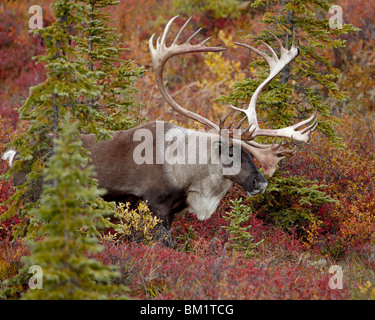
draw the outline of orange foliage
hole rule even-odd
[[[344,23],[349,23],[362,29],[359,32],[343,36],[346,41],[347,50],[334,50],[335,65],[340,69],[345,71],[339,84],[349,93],[351,100],[344,106],[350,110],[362,111],[365,112],[375,110],[375,56],[374,52],[375,46],[375,22],[374,18],[375,6],[375,2],[371,1],[349,0],[340,0],[337,4],[342,6]]]
[[[304,174],[312,179],[316,179],[321,183],[327,185],[326,191],[330,196],[339,201],[321,209],[320,215],[316,221],[309,226],[308,237],[309,244],[330,246],[341,252],[351,249],[360,249],[368,243],[375,240],[375,196],[374,192],[375,170],[375,124],[368,118],[355,118],[343,115],[338,131],[346,144],[345,148],[339,149],[323,137],[314,136],[310,152],[300,152],[299,156],[294,159],[289,159],[287,166],[294,169],[299,175]],[[324,227],[326,232],[322,233]]]

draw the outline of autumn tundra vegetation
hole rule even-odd
[[[374,190],[375,168],[375,73],[374,3],[370,1],[339,0],[273,1],[218,0],[214,1],[180,0],[130,0],[124,1],[102,0],[73,1],[67,0],[39,0],[37,5],[42,8],[42,18],[28,8],[36,3],[9,0],[1,4],[0,41],[0,155],[11,149],[18,150],[11,167],[8,161],[0,160],[0,299],[11,299],[313,299],[318,300],[375,299],[375,201]],[[117,131],[130,129],[158,120],[202,133],[204,126],[172,109],[163,89],[182,107],[198,115],[194,119],[221,119],[229,110],[246,109],[256,92],[257,125],[269,132],[303,123],[301,130],[308,135],[308,143],[300,143],[296,136],[255,136],[251,117],[245,117],[243,125],[256,145],[268,146],[279,157],[277,170],[270,174],[256,154],[253,160],[267,181],[267,187],[251,195],[238,183],[232,184],[209,219],[202,221],[189,208],[177,213],[167,229],[147,201],[103,201],[106,191],[100,188],[90,156],[78,136],[91,133],[97,141],[109,141]],[[177,15],[167,41],[168,47],[190,17],[189,23],[181,33],[180,44],[201,27],[192,44],[198,44],[209,36],[207,46],[227,49],[173,56],[164,66],[164,75],[155,71],[149,46],[150,37],[154,46],[168,22]],[[298,54],[268,81],[268,76],[274,67],[256,51],[267,52],[269,60],[281,58],[283,49],[291,50],[298,46]],[[232,112],[227,119],[239,123],[245,114]],[[30,21],[43,20],[43,28],[33,29]],[[11,179],[20,173],[24,173],[22,185]],[[258,96],[257,89],[266,81],[267,85]]]

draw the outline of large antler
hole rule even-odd
[[[191,18],[188,19],[178,33],[172,44],[168,48],[166,45],[166,38],[173,21],[179,16],[176,16],[170,20],[166,26],[162,36],[157,38],[156,49],[153,44],[154,33],[149,40],[149,48],[151,53],[152,61],[158,87],[163,97],[172,107],[175,110],[181,114],[200,122],[210,128],[219,131],[219,126],[207,119],[180,106],[169,94],[166,90],[163,80],[163,71],[166,61],[170,58],[176,55],[194,52],[217,52],[226,50],[225,48],[219,47],[206,47],[205,44],[210,38],[210,37],[195,45],[190,43],[193,38],[200,32],[201,28],[194,32],[182,45],[176,44],[182,32],[191,20]]]
[[[251,98],[249,105],[247,109],[242,109],[232,106],[230,106],[234,109],[245,113],[249,122],[249,132],[247,138],[250,134],[252,139],[258,136],[284,137],[292,139],[297,143],[304,143],[308,142],[310,135],[317,125],[317,112],[307,119],[291,126],[275,130],[269,129],[263,129],[259,128],[256,112],[256,104],[260,94],[270,81],[276,77],[282,70],[298,56],[299,50],[295,42],[295,33],[293,33],[292,44],[290,49],[285,48],[277,37],[273,33],[268,32],[274,37],[280,48],[280,59],[273,49],[266,42],[260,41],[271,51],[272,57],[263,52],[249,45],[240,43],[234,43],[237,45],[245,47],[255,52],[263,57],[270,67],[270,74],[255,91]],[[307,126],[299,131],[303,126]]]

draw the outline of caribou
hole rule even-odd
[[[252,96],[247,109],[230,106],[231,111],[216,123],[179,105],[171,96],[166,89],[163,78],[163,71],[167,60],[177,55],[198,52],[219,52],[226,49],[222,47],[207,47],[208,38],[197,44],[190,43],[201,29],[197,30],[183,44],[178,44],[179,38],[191,19],[187,19],[170,46],[166,45],[167,36],[176,16],[168,22],[161,37],[154,42],[155,33],[149,40],[149,48],[158,89],[167,103],[177,112],[204,125],[207,131],[197,131],[184,128],[165,121],[154,121],[132,129],[115,132],[110,141],[96,141],[96,135],[90,134],[80,136],[84,148],[90,152],[92,163],[95,167],[99,188],[104,188],[107,192],[102,198],[107,201],[128,202],[135,204],[140,201],[147,201],[150,209],[162,222],[163,226],[169,230],[175,214],[187,208],[195,214],[199,220],[209,219],[217,208],[220,201],[233,183],[240,185],[250,197],[264,192],[267,186],[267,181],[253,161],[256,158],[265,175],[272,176],[277,169],[279,161],[284,158],[293,156],[301,145],[308,142],[311,134],[317,126],[317,114],[291,126],[275,130],[260,128],[257,120],[256,105],[259,95],[269,82],[299,55],[294,33],[291,48],[284,47],[279,39],[270,32],[279,46],[280,58],[268,44],[262,43],[269,49],[271,56],[247,44],[235,43],[262,56],[269,65],[270,71],[268,78],[261,83]],[[246,116],[232,129],[233,121],[226,126],[227,118],[235,112],[241,112]],[[12,165],[17,152],[9,149],[2,157]],[[272,144],[261,144],[253,140],[260,136],[274,137]],[[14,184],[19,185],[25,182],[25,173],[19,172],[14,175]],[[245,128],[241,128],[247,119],[248,124]]]

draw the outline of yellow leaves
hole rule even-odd
[[[313,245],[317,244],[318,239],[320,239],[320,234],[319,229],[322,225],[322,221],[318,219],[311,213],[309,214],[310,218],[310,222],[309,225],[307,229],[305,229],[306,233],[306,238],[304,242],[303,243],[307,248],[311,248]]]
[[[375,300],[375,286],[369,281],[367,281],[363,286],[359,286],[360,293],[363,295],[363,298],[366,298],[370,300]]]
[[[229,87],[229,88],[233,86],[234,82],[244,80],[245,75],[240,68],[240,62],[236,61],[228,60],[224,57],[222,52],[218,53],[212,53],[210,52],[205,55],[204,61],[209,70],[213,77],[204,79],[197,82],[198,88],[203,88],[207,86],[212,87],[219,85],[221,86]],[[230,34],[226,34],[222,29],[219,33],[219,39],[223,41],[226,47],[228,48],[235,47],[232,40],[233,36]]]
[[[235,82],[244,80],[245,75],[241,68],[240,62],[228,59],[224,56],[223,52],[217,53],[212,53],[210,52],[204,55],[204,62],[209,71],[209,76],[203,77],[196,82],[197,86],[201,91],[214,92],[216,97],[227,94],[232,88]],[[226,34],[222,29],[219,33],[219,37],[224,43],[227,48],[234,47],[231,34]],[[221,113],[222,108],[219,104],[214,102],[212,105],[212,110],[214,117]]]
[[[344,239],[347,244],[355,245],[356,242],[361,241],[368,241],[374,232],[375,218],[375,206],[373,201],[366,202],[365,198],[359,195],[359,199],[350,203],[346,199],[339,202],[334,206],[333,215],[340,223],[340,236]]]
[[[227,35],[223,30],[220,30],[218,35],[219,39],[223,41],[225,45],[225,47],[230,48],[234,47],[233,40],[233,35],[228,33]]]
[[[20,258],[26,254],[27,254],[28,250],[22,243],[22,241],[17,241],[11,244],[4,242],[2,246],[0,246],[0,283],[6,279],[7,279],[14,275],[21,266]]]
[[[119,220],[116,224],[116,233],[104,235],[101,238],[102,241],[130,240],[134,242],[140,242],[146,244],[152,244],[155,239],[155,231],[161,220],[154,216],[152,214],[146,203],[144,202],[139,203],[137,209],[130,209],[130,202],[125,204],[121,203],[117,206],[116,216]]]
[[[330,206],[326,214],[318,215],[323,222],[322,227],[327,229],[335,235],[331,238],[335,243],[332,250],[339,247],[343,249],[359,247],[367,243],[375,243],[375,199],[373,185],[373,178],[375,174],[374,147],[371,142],[373,129],[372,124],[368,124],[369,129],[366,128],[366,124],[363,118],[358,119],[346,116],[341,118],[337,130],[343,141],[343,146],[339,149],[332,143],[317,136],[314,137],[315,152],[311,153],[311,157],[308,162],[311,168],[321,168],[321,172],[315,176],[324,184],[329,186],[325,189],[330,196],[338,201]],[[318,237],[319,226],[312,220],[306,232],[305,245],[309,247],[323,240],[322,236]]]

